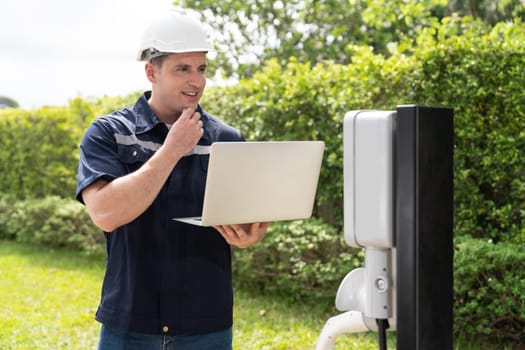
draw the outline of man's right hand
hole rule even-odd
[[[203,125],[200,113],[194,111],[193,108],[188,108],[183,110],[182,114],[172,126],[163,145],[177,154],[179,159],[191,151],[203,135]]]

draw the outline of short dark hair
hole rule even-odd
[[[166,56],[167,55],[160,55],[162,56],[158,56],[151,59],[150,62],[151,63],[156,66],[156,67],[160,69],[161,68],[163,63]]]

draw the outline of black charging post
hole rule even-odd
[[[396,261],[397,273],[397,350],[447,350],[453,347],[452,327],[453,323],[453,140],[453,110],[446,108],[434,108],[411,105],[397,107],[396,125],[395,168],[395,192],[396,204],[395,223],[397,255]]]

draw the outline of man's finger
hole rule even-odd
[[[181,113],[181,118],[186,119],[191,119],[195,111],[190,108],[184,108],[182,114]]]

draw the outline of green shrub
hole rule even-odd
[[[3,146],[0,150],[0,188],[3,193],[7,193],[20,199],[35,198],[41,198],[51,195],[55,195],[66,198],[72,198],[75,193],[79,153],[79,147],[84,131],[92,120],[96,117],[135,102],[139,93],[134,93],[124,97],[105,97],[92,102],[78,98],[72,99],[67,107],[45,107],[29,111],[18,109],[8,109],[0,110],[0,137]]]
[[[134,105],[139,97],[142,93],[142,91],[135,92],[122,96],[116,96],[114,97],[106,96],[97,100],[95,104],[96,108],[95,107],[96,114],[93,116],[96,117],[108,114],[125,107]]]
[[[525,147],[525,95],[522,90],[525,85],[525,26],[518,24],[499,24],[491,33],[483,34],[476,26],[462,36],[447,36],[446,31],[452,24],[442,29],[444,38],[440,41],[431,40],[416,53],[422,62],[415,78],[420,82],[414,85],[415,99],[422,104],[452,106],[455,110],[455,235],[469,235],[491,239],[495,242],[506,241],[525,244],[525,173],[523,169],[523,159]]]
[[[464,237],[456,241],[454,265],[455,314],[454,324],[455,332],[466,337],[472,337],[481,335],[494,342],[511,341],[516,344],[521,344],[525,343],[525,280],[525,272],[523,268],[525,260],[525,251],[521,245],[505,243],[494,243],[489,240],[476,239]]]
[[[342,235],[331,226],[317,219],[295,221],[273,223],[270,227],[264,240],[257,245],[243,250],[235,249],[233,256],[233,270],[235,283],[243,286],[252,288],[261,292],[301,300],[327,300],[332,303],[338,287],[345,274],[355,268],[363,265],[363,250],[349,247],[343,242]]]
[[[410,89],[403,76],[410,73],[414,64],[409,56],[395,55],[387,59],[374,53],[368,48],[353,47],[355,54],[351,65],[341,65],[330,63],[321,63],[311,67],[309,63],[302,63],[292,58],[286,67],[281,67],[276,60],[272,60],[250,79],[229,87],[211,88],[204,97],[203,104],[206,109],[239,128],[248,140],[323,140],[326,145],[325,154],[321,171],[315,210],[315,216],[338,228],[342,228],[343,164],[343,117],[346,112],[353,109],[395,108],[396,103],[407,103],[401,92]]]
[[[0,220],[0,238],[14,239],[20,242],[62,247],[83,251],[89,253],[102,253],[104,249],[104,234],[92,222],[84,207],[74,199],[65,199],[55,196],[49,196],[41,199],[30,199],[22,201],[9,200],[4,197],[0,198],[0,212],[3,216]]]
[[[0,151],[0,187],[3,192],[21,199],[43,197],[47,195],[59,195],[65,197],[70,197],[74,195],[76,183],[76,169],[78,165],[78,147],[80,136],[80,126],[68,108],[58,108],[45,107],[37,110],[31,111],[16,109],[5,109],[0,112],[0,132],[2,143]]]
[[[11,196],[7,194],[0,194],[0,239],[16,239],[16,232],[8,230],[8,225],[11,220],[11,216],[14,211],[14,206],[17,200]]]

